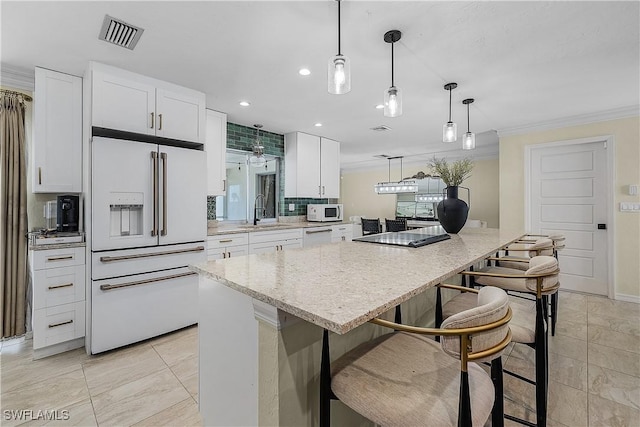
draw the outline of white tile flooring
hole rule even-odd
[[[195,426],[203,425],[197,409],[198,391],[197,368],[197,326],[98,356],[89,356],[81,349],[35,361],[31,357],[31,341],[22,339],[4,341],[0,350],[1,404],[0,424],[4,426],[20,425],[23,421],[6,419],[6,410],[68,410],[69,419],[57,421],[36,420],[23,425],[106,426]],[[640,426],[640,305],[609,300],[604,298],[561,292],[558,326],[555,337],[550,338],[550,357],[549,426]],[[535,421],[534,387],[505,375],[505,408],[510,413]],[[533,350],[524,346],[512,346],[505,360],[505,368],[533,377]],[[508,426],[517,424],[506,421]]]

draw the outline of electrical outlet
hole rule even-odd
[[[633,212],[640,213],[640,203],[628,202],[621,202],[620,205],[620,211],[623,212]]]
[[[290,212],[295,211],[295,205],[294,203],[290,203],[288,207]]]

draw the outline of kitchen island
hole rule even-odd
[[[409,248],[358,242],[348,242],[213,261],[190,267],[200,274],[200,317],[199,321],[200,363],[200,410],[206,425],[317,425],[320,358],[323,329],[330,330],[331,358],[335,359],[358,344],[388,331],[366,322],[375,317],[384,316],[398,304],[402,304],[403,320],[416,324],[433,323],[433,293],[427,291],[520,237],[521,232],[506,232],[495,229],[467,229],[448,240],[417,248]],[[371,424],[339,403],[334,403],[331,417],[335,424],[366,425]]]

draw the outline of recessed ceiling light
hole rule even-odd
[[[323,126],[322,123],[315,123],[315,125],[313,126],[319,127]]]
[[[299,74],[303,76],[307,76],[311,74],[311,71],[309,69],[305,68],[301,68],[299,71]]]
[[[384,107],[384,105],[383,104],[379,104],[374,107],[377,109],[383,109]]]
[[[239,104],[244,107],[246,107],[250,105],[250,103],[246,101],[241,101]]]

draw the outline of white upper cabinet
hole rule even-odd
[[[155,86],[150,84],[99,71],[94,71],[93,78],[93,126],[114,129],[138,133],[155,135],[154,117],[155,113]]]
[[[77,193],[82,191],[82,78],[36,67],[35,72],[34,113],[33,164],[32,189],[33,193],[64,192]]]
[[[200,126],[201,123],[206,125],[206,119],[204,116],[204,104],[200,98],[188,94],[161,89],[157,89],[156,94],[156,104],[157,118],[156,135],[168,138],[190,141],[202,142]]]
[[[339,198],[340,192],[340,161],[339,157],[340,147],[339,142],[324,138],[299,132],[285,134],[285,197],[335,198]]]
[[[320,163],[321,191],[321,198],[340,198],[340,143],[331,139],[321,138]]]
[[[92,108],[92,126],[152,135],[179,140],[205,143],[205,97],[203,93],[144,76],[101,64],[92,63]]]
[[[226,155],[227,115],[207,108],[206,113],[206,137],[205,150],[207,154],[207,195],[226,195]]]

